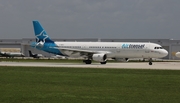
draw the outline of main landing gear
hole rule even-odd
[[[92,62],[92,60],[88,60],[90,59],[86,60],[84,60],[82,61],[86,64],[91,64]],[[102,64],[106,64],[108,62],[106,61],[104,62],[99,62]]]
[[[91,64],[93,62],[90,60],[84,60],[82,61],[86,64]]]
[[[106,64],[108,62],[106,61],[104,62],[99,62],[102,64]]]

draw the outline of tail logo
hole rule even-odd
[[[36,35],[37,42],[41,42],[45,43],[45,41],[48,37],[48,36],[45,32],[45,30],[43,30],[40,34]]]

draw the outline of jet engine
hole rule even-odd
[[[180,58],[180,52],[178,52],[174,55],[179,58]]]
[[[105,62],[107,59],[107,58],[106,54],[93,54],[92,59],[95,61],[101,62]]]

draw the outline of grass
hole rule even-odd
[[[30,67],[0,67],[0,103],[145,103],[179,103],[180,101],[179,94],[180,96],[180,71],[160,70],[142,70],[120,69],[98,69],[76,68],[62,68]]]

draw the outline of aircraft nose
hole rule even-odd
[[[168,51],[164,49],[162,52],[163,57],[167,56],[168,55]]]

